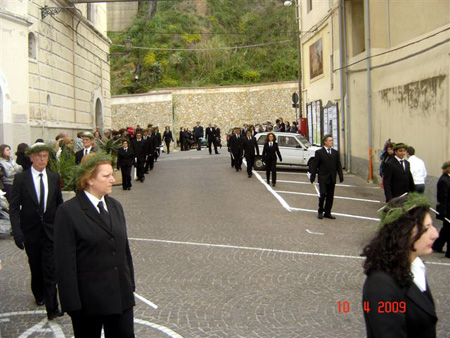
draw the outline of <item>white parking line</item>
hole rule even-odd
[[[300,184],[305,184],[309,185],[312,183],[308,182],[295,181],[283,180],[277,180],[277,182],[289,183]],[[336,184],[336,186],[345,187],[357,187],[354,185],[338,184]]]
[[[133,238],[129,238],[129,240],[145,242],[149,242],[170,244],[183,245],[198,246],[212,248],[216,248],[233,249],[253,251],[268,252],[283,253],[300,255],[311,256],[325,257],[336,258],[340,258],[359,259],[357,260],[365,259],[365,257],[358,256],[344,255],[330,254],[298,251],[284,250],[271,249],[255,247],[236,246],[232,245],[213,244],[209,243],[189,242],[167,240],[157,239]],[[446,266],[450,266],[450,263],[428,262],[427,260],[427,264],[441,265]]]
[[[339,196],[334,196],[334,198],[341,199],[351,200],[367,202],[378,203],[383,203],[383,202],[375,200],[364,199],[347,197]],[[317,197],[317,194],[307,193],[296,192],[284,191],[278,191],[278,190],[275,192],[285,194],[294,194],[299,195],[312,196]]]
[[[259,181],[270,191],[281,204],[286,210],[290,212],[291,211],[290,208],[289,204],[278,194],[269,186],[256,171],[253,171],[253,172]]]
[[[353,218],[368,220],[375,221],[379,222],[379,218],[376,218],[361,216],[349,214],[337,213],[333,212],[332,214],[334,215],[346,217]],[[317,210],[290,207],[290,210],[295,211],[300,211],[313,213],[317,213]]]

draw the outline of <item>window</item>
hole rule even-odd
[[[93,23],[94,23],[94,4],[87,4],[87,20],[88,20]]]
[[[307,0],[307,13],[309,13],[312,9],[312,0]]]
[[[263,145],[265,144],[266,136],[267,135],[261,135],[259,138],[257,143],[259,144],[257,145]]]
[[[37,49],[36,38],[34,33],[30,32],[28,35],[28,57],[31,59],[36,59],[37,57]]]

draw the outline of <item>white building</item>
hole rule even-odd
[[[110,42],[106,35],[106,4],[78,4],[74,6],[67,0],[22,0],[18,1],[0,0],[0,142],[10,144],[14,149],[19,142],[34,143],[36,138],[53,139],[61,131],[67,131],[70,136],[81,130],[92,130],[97,126],[102,128],[111,126],[110,101],[110,70],[108,57]]]

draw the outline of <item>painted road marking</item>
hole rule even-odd
[[[256,171],[253,171],[258,180],[271,192],[280,203],[286,210],[290,212],[291,210],[289,209],[291,209],[288,203],[278,194],[269,186]]]
[[[271,249],[255,247],[251,247],[228,245],[220,244],[204,243],[196,242],[180,241],[168,240],[156,239],[138,238],[134,238],[130,237],[129,240],[135,241],[146,242],[183,245],[198,246],[210,248],[215,248],[232,249],[254,251],[259,251],[264,252],[293,254],[300,255],[322,257],[336,258],[340,258],[359,259],[357,260],[365,259],[365,257],[358,256],[344,255],[331,254],[299,251],[285,250]],[[450,267],[450,263],[428,262],[427,260],[427,264],[441,265]]]
[[[148,305],[153,308],[156,309],[158,308],[155,304],[145,298],[134,292],[135,297],[137,298],[147,305]]]
[[[333,197],[339,199],[352,200],[365,202],[378,203],[383,203],[383,202],[375,200],[365,199],[355,198],[340,196],[335,196]],[[317,197],[317,194],[307,193],[295,192],[285,191],[281,191],[277,190],[276,192],[278,193],[287,194],[294,194],[299,195],[312,196]]]
[[[305,184],[309,185],[312,183],[310,182],[293,181],[287,180],[277,180],[277,182],[289,183],[298,184]],[[336,184],[336,186],[345,187],[357,187],[354,185],[338,184]]]
[[[337,213],[333,212],[332,214],[334,215],[352,218],[362,219],[366,220],[375,221],[379,222],[379,218],[375,218],[363,216],[354,215],[350,214]],[[317,210],[290,207],[291,210],[296,211],[301,211],[313,213],[317,213]]]
[[[307,229],[305,230],[310,234],[320,235],[324,235],[324,233],[313,232]]]

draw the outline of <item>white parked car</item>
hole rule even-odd
[[[275,135],[283,161],[276,164],[281,165],[310,166],[311,162],[314,158],[316,149],[317,150],[321,148],[319,147],[311,145],[305,137],[299,134],[282,132],[273,132]],[[262,154],[263,148],[268,132],[256,134],[255,137],[259,145],[260,156],[255,158],[254,166],[256,170],[265,170],[265,165],[262,160]]]

